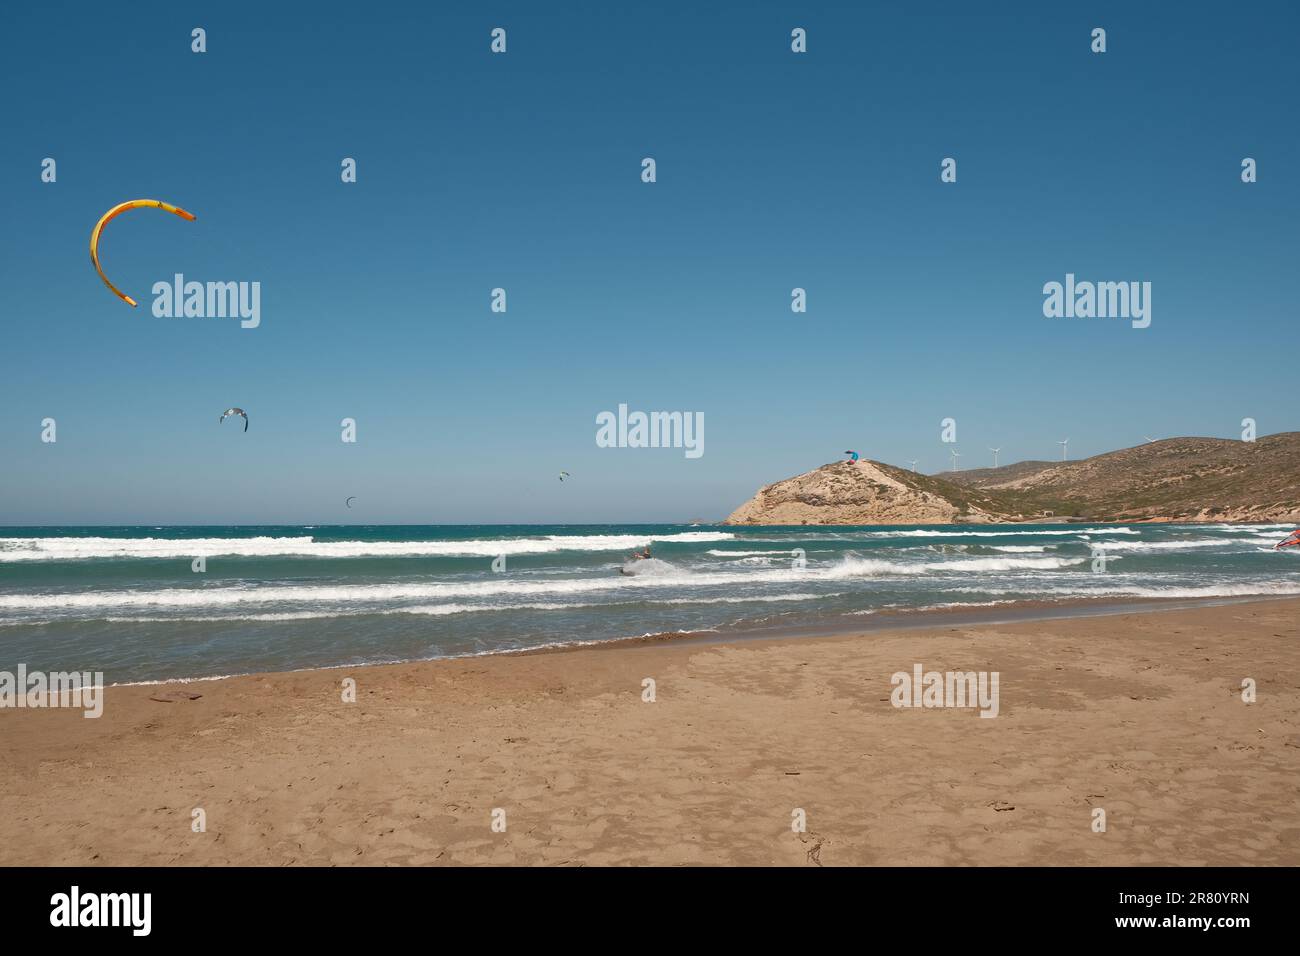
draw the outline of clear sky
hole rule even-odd
[[[513,3],[50,3],[9,5],[0,37],[4,124],[1,164],[0,524],[671,521],[722,517],[762,485],[839,458],[843,450],[932,472],[948,464],[939,422],[953,416],[964,468],[1023,459],[1096,454],[1159,436],[1239,436],[1242,417],[1256,418],[1260,434],[1299,429],[1296,277],[1300,240],[1298,7],[1293,3]],[[1070,272],[1082,280],[1152,282],[1152,323],[1043,317],[1043,285]],[[152,316],[152,284],[180,272],[189,280],[261,282],[261,322]],[[618,407],[704,413],[706,450],[597,448],[595,416]],[[160,198],[196,213],[193,224],[149,208],[113,220],[100,247],[107,275],[142,303],[134,311],[106,290],[87,260],[88,233],[103,211],[131,198]],[[248,409],[252,427],[216,420],[232,404]],[[507,53],[490,53],[491,28],[507,29]],[[792,28],[807,29],[808,53],[790,52]],[[807,289],[808,312],[791,313],[791,288]],[[1241,183],[1242,158],[1258,161],[1258,183]],[[342,158],[357,159],[358,182],[340,182]],[[489,311],[492,288],[506,288],[508,312]],[[340,442],[342,418],[357,419],[358,442]],[[1107,53],[1090,52],[1092,28],[1107,29]],[[944,157],[957,159],[957,183],[939,182]],[[642,157],[657,160],[657,183],[641,182]],[[207,53],[191,53],[192,28],[207,30]],[[45,417],[57,420],[57,443],[40,442]],[[57,160],[57,182],[41,182],[43,158]]]

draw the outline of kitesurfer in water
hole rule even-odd
[[[1300,547],[1300,528],[1298,528],[1286,539],[1274,545],[1274,550],[1279,550],[1288,547]]]
[[[651,558],[651,549],[649,544],[641,551],[636,551],[629,555],[624,565],[619,568],[620,574],[629,575],[635,573],[629,569],[629,565]]]

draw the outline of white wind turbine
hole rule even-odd
[[[912,467],[911,469],[915,474],[917,464],[919,460],[908,460]]]
[[[1062,461],[1067,461],[1068,443],[1069,439],[1056,442],[1062,445]]]
[[[952,457],[952,470],[955,471],[959,470],[958,463],[958,458],[960,457],[960,453],[954,448],[949,450]]]
[[[993,454],[993,467],[996,469],[998,466],[998,454],[1001,448],[988,448]]]
[[[1148,436],[1143,436],[1147,443],[1156,443],[1157,439],[1152,438]]]

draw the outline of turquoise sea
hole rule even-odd
[[[680,632],[722,636],[864,629],[928,612],[1037,608],[1130,605],[1152,599],[1192,601],[1300,594],[1300,549],[1272,551],[1291,525],[1056,525],[782,528],[663,525],[537,526],[393,526],[0,528],[0,669],[95,670],[116,683],[468,655]],[[628,562],[632,552],[650,545],[651,560]]]

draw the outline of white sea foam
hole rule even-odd
[[[1294,528],[1296,524],[1288,523],[1264,523],[1260,524],[1202,524],[1173,526],[1185,530],[1216,530],[1228,533],[1245,533],[1259,531],[1268,531]]]
[[[1278,595],[1300,594],[1300,582],[1254,582],[1245,584],[1215,584],[1196,587],[1164,587],[1135,588],[1130,592],[1142,596],[1180,598],[1233,596]]]
[[[1060,598],[1077,597],[1128,597],[1185,599],[1222,597],[1277,596],[1300,594],[1300,581],[1258,581],[1237,584],[1219,583],[1200,585],[1130,585],[1118,583],[1099,582],[1092,586],[1034,586],[1031,596]],[[965,593],[1017,595],[1026,593],[1026,589],[997,586],[982,587],[956,587],[948,590]],[[1091,584],[1102,575],[1089,575],[1081,583]]]
[[[897,575],[920,575],[951,572],[970,573],[1027,570],[1054,570],[1086,564],[1087,558],[1070,558],[1052,557],[1030,558],[964,557],[946,561],[928,562],[901,562],[875,559],[847,558],[838,566],[829,571],[831,577],[845,577]]]
[[[0,595],[0,608],[20,609],[138,607],[227,607],[254,604],[383,604],[399,601],[469,597],[561,595],[706,585],[740,584],[763,580],[784,584],[796,581],[803,572],[762,572],[695,574],[678,570],[672,573],[549,580],[495,580],[442,583],[374,585],[319,585],[218,588],[174,588],[144,591],[102,591],[90,593],[21,594]]]
[[[1058,530],[1015,530],[983,531],[951,530],[946,531],[923,529],[895,531],[880,531],[866,532],[866,536],[876,538],[882,537],[887,538],[930,537],[963,538],[967,537],[1048,536],[1065,537],[1087,533],[1129,535],[1138,535],[1142,533],[1126,527],[1116,528],[1095,527],[1081,528],[1070,526],[1063,526]]]
[[[946,602],[919,606],[913,610],[919,611],[936,610],[1000,606],[1020,603],[1016,600],[1010,599],[996,599],[995,600],[964,602]]]
[[[782,544],[797,546],[801,542],[850,543],[870,540],[874,543],[881,539],[931,538],[964,539],[968,538],[1042,536],[1067,538],[1089,533],[1139,536],[1144,532],[1124,526],[1118,527],[1061,525],[1051,530],[1041,529],[1025,530],[1016,525],[977,525],[941,530],[932,527],[894,530],[858,530],[834,532],[813,530],[813,526],[800,527],[797,532],[785,537],[766,537],[748,534],[736,536],[747,544]],[[975,528],[996,530],[970,530]]]
[[[725,550],[709,550],[705,553],[710,556],[732,558],[763,556],[776,557],[788,557],[792,556],[792,550],[787,549],[785,550],[764,550],[760,551],[746,550],[729,551]]]
[[[1224,548],[1238,548],[1244,543],[1241,539],[1225,538],[1205,538],[1201,539],[1181,539],[1158,541],[1122,541],[1092,540],[1088,542],[1092,546],[1106,550],[1137,551],[1176,551],[1215,547]]]
[[[675,566],[660,559],[652,558],[644,558],[624,563],[621,568],[622,574],[630,576],[666,578],[681,574],[680,570]]]
[[[933,562],[900,562],[850,558],[827,568],[694,572],[651,558],[655,564],[641,573],[595,577],[547,579],[511,579],[500,575],[487,580],[466,580],[453,582],[349,585],[284,585],[180,588],[0,595],[0,608],[27,610],[63,608],[162,607],[222,607],[258,604],[292,604],[389,603],[397,601],[472,597],[558,595],[607,592],[628,588],[686,588],[763,583],[779,584],[887,575],[914,575],[938,572],[987,572],[1026,569],[1050,570],[1083,563],[1085,558],[965,558]]]
[[[408,541],[316,541],[312,536],[284,537],[213,538],[172,539],[162,538],[52,537],[0,537],[0,562],[118,558],[157,559],[232,556],[336,558],[427,556],[464,557],[555,553],[567,551],[622,551],[664,542],[693,543],[733,540],[736,535],[724,532],[685,532],[659,535],[555,535],[494,539]]]
[[[466,613],[525,611],[561,611],[596,608],[609,609],[629,604],[644,605],[697,605],[798,602],[839,597],[839,592],[824,594],[796,592],[782,594],[729,597],[653,599],[633,602],[610,601],[602,602],[542,602],[494,604],[464,604],[416,605],[384,609],[341,609],[329,611],[228,614],[153,616],[108,616],[98,619],[105,622],[138,624],[149,623],[226,623],[257,622],[270,623],[380,615],[442,616]]]

